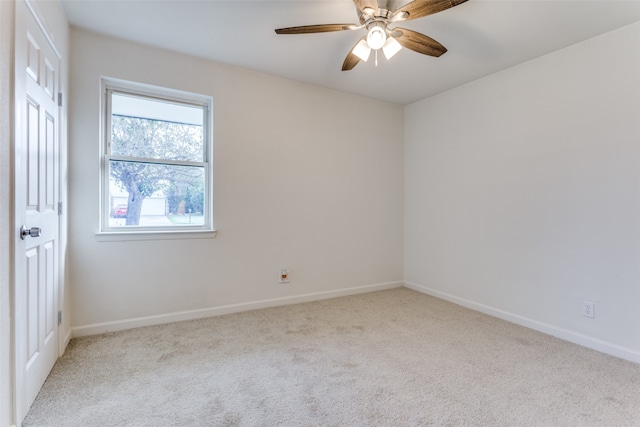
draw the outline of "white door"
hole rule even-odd
[[[15,294],[16,391],[17,421],[21,421],[33,402],[58,357],[58,250],[59,228],[58,204],[59,190],[59,152],[58,95],[60,58],[56,49],[26,4],[21,1],[16,3],[16,49],[15,100],[16,112],[15,207],[16,211]]]

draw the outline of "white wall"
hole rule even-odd
[[[405,281],[412,287],[640,363],[640,134],[640,22],[405,107]],[[582,317],[582,300],[595,301],[595,319]]]
[[[403,107],[375,101],[204,60],[121,41],[72,28],[71,43],[70,165],[71,221],[69,272],[72,284],[73,325],[76,335],[138,324],[124,321],[147,316],[162,316],[148,321],[152,322],[176,319],[164,314],[241,304],[234,309],[248,308],[252,302],[285,298],[271,303],[286,302],[307,294],[356,292],[349,288],[400,285],[402,280],[403,180]],[[214,221],[218,234],[215,239],[112,242],[97,241],[93,233],[98,229],[99,142],[99,79],[101,75],[209,95],[214,97]],[[289,267],[292,284],[277,285],[278,267]]]

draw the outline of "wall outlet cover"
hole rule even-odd
[[[279,272],[279,277],[278,282],[281,283],[288,283],[290,282],[289,275],[289,270],[285,268],[281,268]]]
[[[594,302],[588,301],[584,300],[586,301],[583,301],[583,316],[585,317],[594,318],[594,312],[595,306]]]

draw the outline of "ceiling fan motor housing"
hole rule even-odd
[[[381,8],[377,8],[379,9],[373,11],[369,14],[362,11],[356,7],[360,23],[366,26],[371,22],[377,21],[381,21],[387,23],[390,21],[393,16],[392,11],[387,9]]]

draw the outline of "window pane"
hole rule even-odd
[[[150,227],[204,225],[205,183],[204,167],[164,165],[135,162],[110,161],[109,197],[110,201],[109,227],[124,227],[137,226]]]
[[[112,98],[111,143],[111,155],[157,159],[196,161],[204,161],[204,154],[203,111],[201,107],[196,107],[151,99],[113,93]]]

